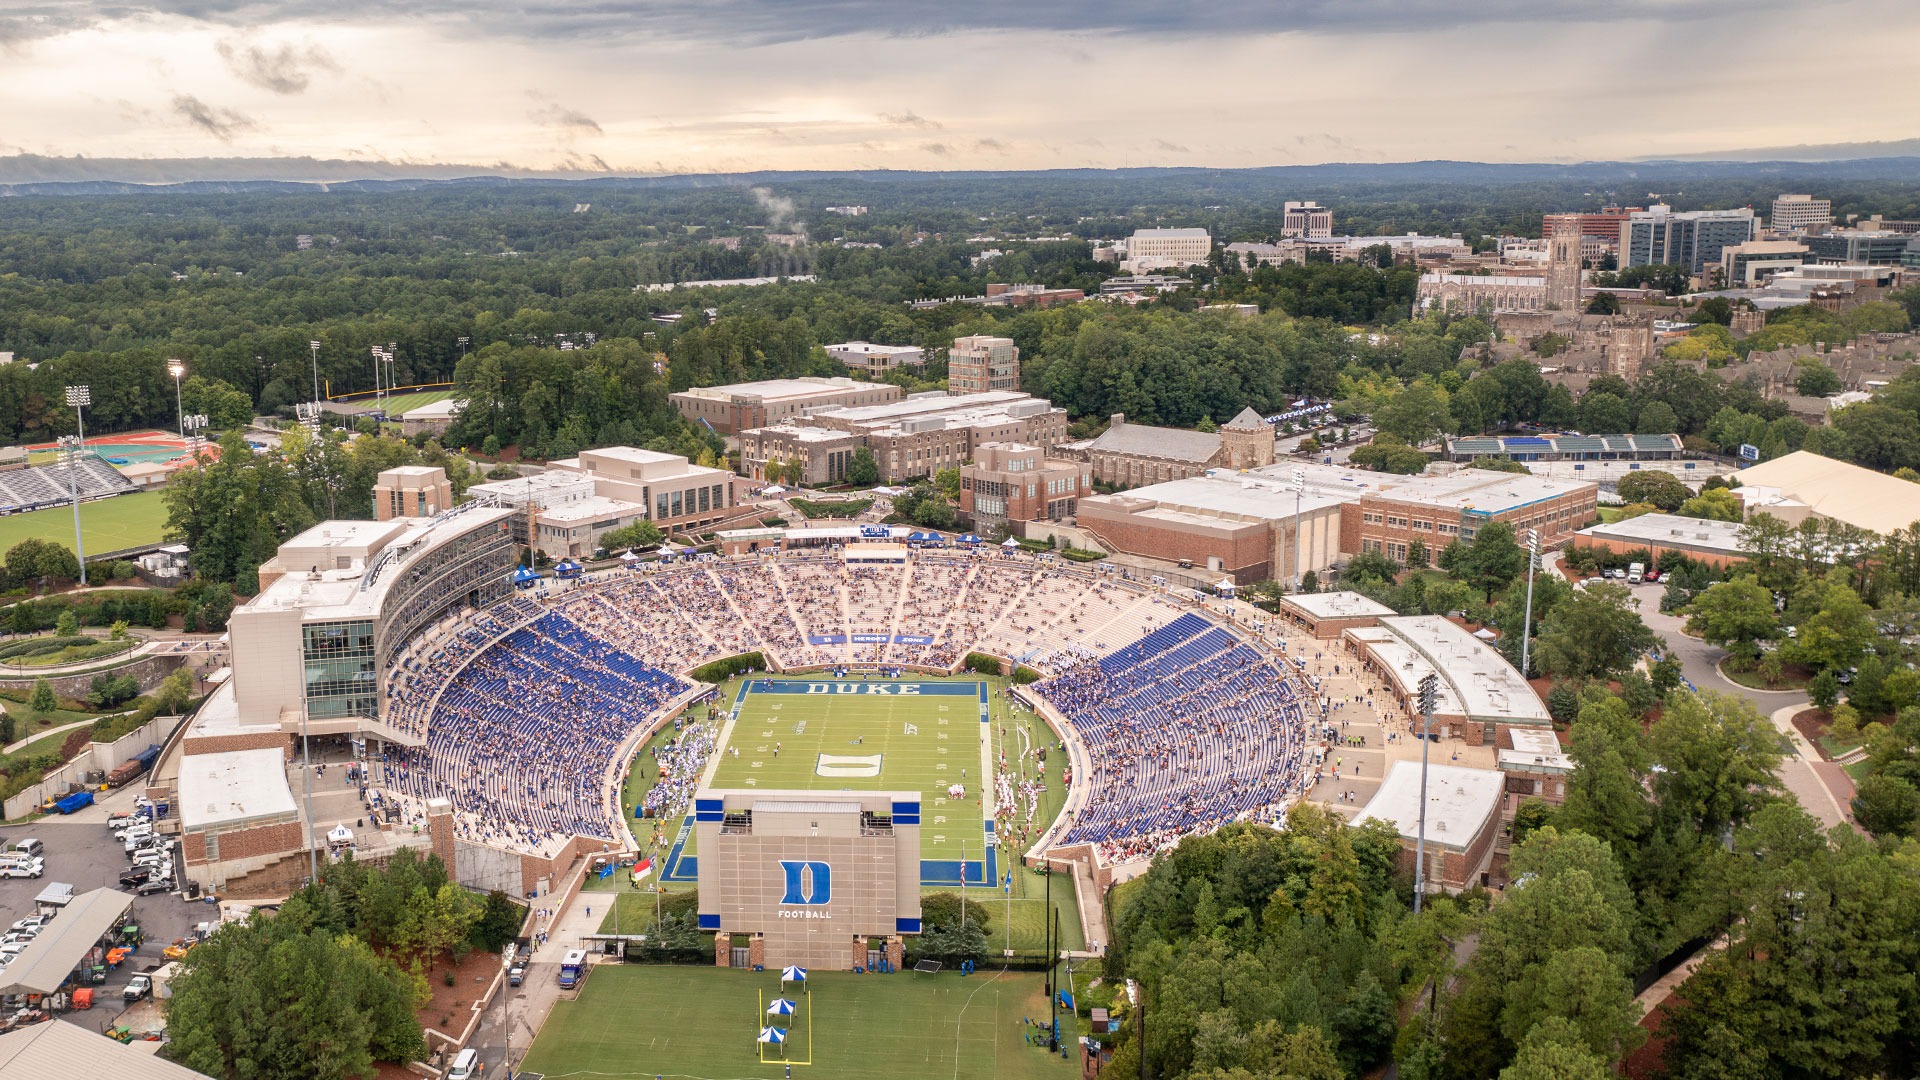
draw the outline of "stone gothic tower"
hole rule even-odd
[[[1245,469],[1274,464],[1275,458],[1275,441],[1273,428],[1249,407],[1219,429],[1221,444],[1221,465],[1234,469]]]
[[[1571,222],[1561,221],[1556,223],[1550,239],[1549,262],[1546,280],[1546,301],[1564,311],[1575,312],[1580,310],[1581,288],[1581,234],[1577,225]]]

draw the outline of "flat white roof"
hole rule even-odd
[[[645,511],[640,504],[608,497],[596,495],[555,505],[537,512],[538,518],[555,523],[574,523]]]
[[[1577,535],[1615,540],[1628,543],[1666,544],[1711,549],[1737,556],[1742,550],[1740,539],[1743,523],[1721,521],[1655,513],[1609,523],[1603,523],[1580,531]]]
[[[1332,591],[1330,592],[1291,594],[1281,597],[1281,603],[1293,608],[1312,619],[1377,617],[1391,617],[1397,614],[1394,610],[1360,593],[1351,591]]]
[[[1209,237],[1211,233],[1205,228],[1149,228],[1145,229],[1137,229],[1131,236],[1138,238],[1190,238]]]
[[[1149,485],[1116,494],[1116,498],[1148,500],[1157,503],[1162,510],[1200,511],[1263,520],[1290,517],[1296,510],[1295,494],[1277,479],[1221,471],[1214,474],[1191,477]],[[1310,486],[1304,497],[1297,500],[1301,513],[1313,512],[1354,500],[1342,492],[1320,491]]]
[[[1506,776],[1497,770],[1434,764],[1428,766],[1426,813],[1426,842],[1430,845],[1463,851],[1498,812],[1505,786]],[[1396,761],[1374,796],[1362,810],[1357,820],[1376,819],[1393,824],[1404,839],[1413,840],[1419,837],[1421,764],[1413,761]]]
[[[381,521],[333,519],[321,522],[298,534],[281,545],[302,548],[360,547],[379,540],[386,535],[400,532],[407,527],[405,519]]]
[[[703,398],[725,400],[736,396],[755,397],[763,401],[837,394],[864,389],[879,389],[882,384],[862,384],[843,377],[826,378],[776,379],[688,389],[682,393]]]
[[[296,804],[286,777],[284,752],[278,748],[266,748],[186,756],[180,759],[177,788],[183,827],[193,831],[230,826],[264,819],[297,816]]]
[[[1545,729],[1527,730],[1515,728],[1510,731],[1514,748],[1500,750],[1498,754],[1499,767],[1535,771],[1570,772],[1574,764],[1563,748],[1554,732]]]
[[[1379,624],[1433,664],[1444,682],[1452,685],[1470,718],[1550,725],[1552,719],[1540,697],[1494,647],[1445,617],[1428,615],[1385,618]]]

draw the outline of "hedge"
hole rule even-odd
[[[1039,671],[1023,665],[1016,667],[1011,680],[1016,684],[1024,685],[1038,681],[1044,677]]]
[[[1002,666],[998,659],[989,655],[977,653],[969,653],[966,657],[963,664],[963,670],[989,675],[997,676],[1002,674]]]
[[[789,503],[809,518],[851,518],[863,513],[872,506],[873,500],[869,498],[827,503],[801,499],[790,499]]]
[[[713,684],[719,684],[730,678],[743,672],[767,670],[765,658],[761,652],[751,652],[714,661],[690,672],[691,677],[698,681]]]
[[[84,635],[54,636],[38,637],[14,641],[0,646],[0,659],[7,659],[19,656],[55,652],[70,646],[86,646],[100,643],[100,639]]]
[[[1085,563],[1092,562],[1106,558],[1107,554],[1103,552],[1067,547],[1060,552],[1063,558],[1072,561]]]

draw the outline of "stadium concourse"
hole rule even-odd
[[[513,597],[425,633],[398,659],[389,681],[387,720],[422,744],[389,748],[377,789],[411,821],[424,821],[427,800],[450,799],[460,840],[548,858],[579,836],[629,851],[636,845],[618,806],[624,772],[637,746],[701,693],[689,672],[715,660],[758,651],[776,671],[888,669],[954,673],[971,651],[1012,659],[1045,677],[1013,692],[1062,736],[1070,806],[1030,853],[1070,847],[1108,864],[1146,858],[1182,837],[1238,819],[1274,817],[1312,782],[1309,709],[1315,680],[1267,644],[1173,594],[1117,575],[1018,553],[929,549],[888,564],[854,564],[832,551],[720,558],[593,574],[565,593]],[[668,763],[674,782],[656,815],[683,816],[717,741],[700,725],[678,733]]]

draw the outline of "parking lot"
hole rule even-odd
[[[49,819],[28,825],[0,827],[0,839],[9,845],[30,836],[44,843],[45,874],[38,879],[20,878],[0,879],[0,928],[34,913],[34,898],[55,881],[71,884],[76,897],[101,887],[117,888],[119,875],[129,867],[124,850],[104,822]],[[218,919],[218,908],[203,902],[188,902],[175,893],[160,893],[134,899],[131,912],[148,937],[133,956],[109,973],[108,982],[96,988],[96,1004],[92,1009],[65,1013],[60,1019],[99,1031],[109,1028],[122,1011],[120,994],[133,974],[165,962],[161,952],[198,922]]]

